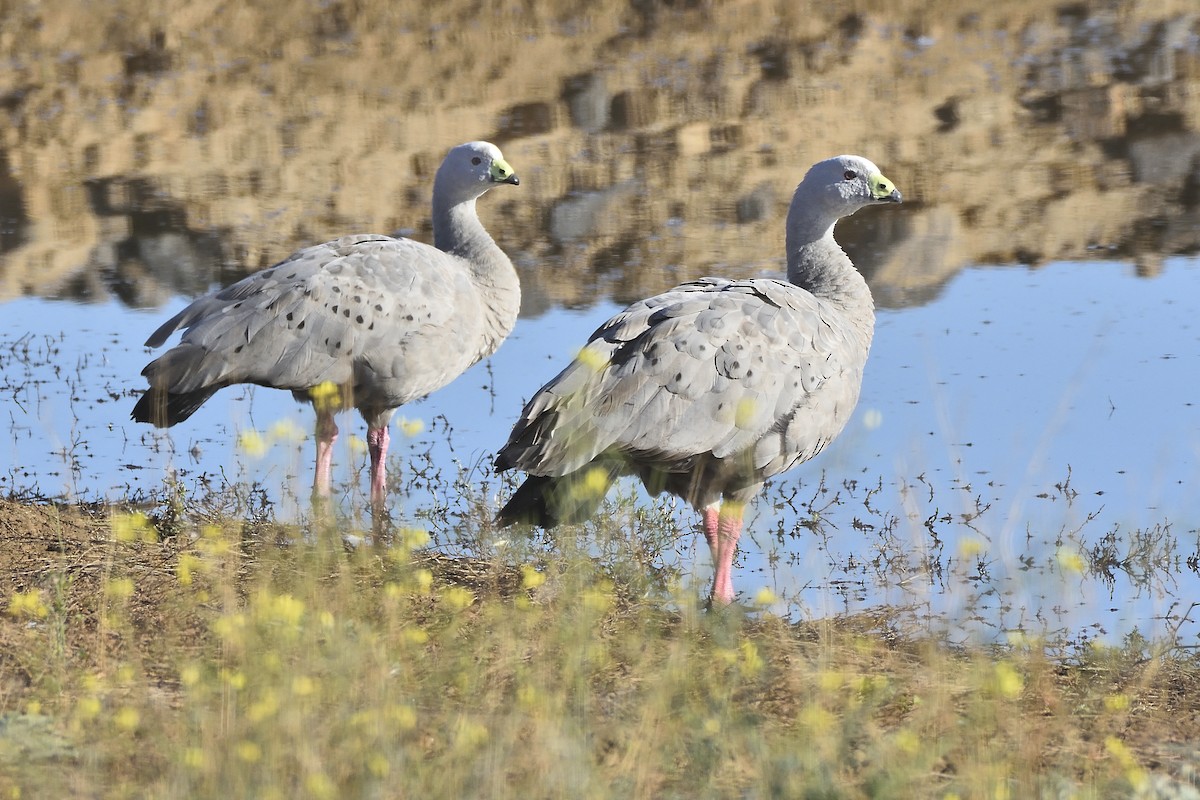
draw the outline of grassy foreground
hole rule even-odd
[[[679,588],[566,545],[522,550],[504,560],[453,559],[426,551],[424,532],[398,530],[391,546],[347,548],[336,534],[225,522],[172,524],[166,538],[141,515],[88,515],[52,507],[0,503],[0,798],[89,796],[338,798],[1007,797],[1191,796],[1200,731],[1200,666],[1192,656],[1099,648],[1056,661],[1034,642],[1002,649],[963,649],[929,637],[896,635],[886,613],[797,624],[746,609],[706,614],[693,587]]]

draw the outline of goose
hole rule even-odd
[[[787,280],[701,278],[631,305],[600,325],[570,364],[531,397],[495,460],[496,470],[522,469],[528,476],[496,516],[498,526],[525,523],[546,527],[584,520],[593,513],[613,482],[623,475],[637,475],[650,493],[671,492],[699,511],[714,566],[711,602],[724,606],[733,602],[732,563],[742,529],[745,506],[761,491],[764,481],[816,456],[843,430],[857,402],[874,328],[874,305],[867,283],[833,237],[835,222],[867,206],[900,203],[903,196],[873,163],[862,156],[842,155],[813,164],[796,188],[786,221]]]
[[[435,175],[432,200],[433,246],[393,235],[353,234],[300,250],[281,262],[193,302],[161,326],[146,340],[146,347],[161,347],[176,330],[184,331],[180,342],[150,363],[142,371],[150,386],[133,407],[132,419],[165,428],[185,421],[220,388],[245,383],[292,391],[297,400],[311,402],[316,410],[316,456],[314,495],[329,495],[333,448],[339,432],[334,417],[339,410],[355,407],[367,423],[372,508],[381,511],[385,500],[389,422],[397,408],[445,386],[472,365],[493,353],[514,327],[520,305],[520,285],[512,263],[487,232],[477,215],[476,200],[497,184],[519,185],[519,178],[495,145],[477,140],[451,148]]]

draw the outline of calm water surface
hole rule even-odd
[[[1200,435],[1193,377],[1200,362],[1200,337],[1190,299],[1200,293],[1200,259],[1176,258],[1155,278],[1140,278],[1129,264],[1108,261],[966,270],[928,305],[881,311],[859,408],[842,437],[823,456],[773,482],[755,509],[738,588],[751,595],[764,586],[813,614],[860,609],[883,603],[910,604],[969,629],[1087,630],[1094,635],[1165,629],[1174,604],[1200,591],[1194,571],[1162,559],[1142,583],[1118,571],[1113,584],[1079,574],[1072,559],[1112,537],[1123,556],[1141,531],[1153,533],[1162,558],[1194,559],[1198,550]],[[39,298],[9,302],[0,329],[9,433],[0,456],[0,489],[115,501],[160,490],[165,475],[175,474],[191,492],[228,481],[257,482],[283,518],[302,512],[312,473],[311,413],[283,392],[235,387],[223,391],[189,421],[165,434],[127,420],[138,372],[149,356],[139,339],[186,301],[180,297],[152,314],[111,303],[85,305]],[[557,309],[522,322],[499,352],[441,392],[400,411],[393,465],[397,513],[404,517],[447,503],[447,482],[463,469],[480,482],[528,394],[564,364],[578,344],[618,306],[602,303],[585,310]],[[363,508],[366,481],[361,419],[345,414],[335,471],[347,508]],[[685,538],[681,559],[699,583],[708,578],[707,553]],[[689,510],[678,509],[682,530],[693,524]],[[812,509],[821,509],[821,524],[809,527]]]

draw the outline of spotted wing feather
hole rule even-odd
[[[185,394],[242,382],[302,391],[327,381],[352,385],[365,394],[379,393],[381,406],[395,407],[439,387],[454,376],[455,358],[447,356],[457,335],[466,351],[475,332],[468,319],[479,317],[478,300],[462,263],[454,256],[408,239],[358,234],[304,249],[276,266],[250,276],[217,293],[198,299],[153,333],[146,345],[159,346],[176,330],[184,330],[182,342],[143,370],[154,390]],[[450,347],[444,337],[434,346],[424,334],[434,331],[451,334]]]
[[[840,431],[856,402],[868,339],[809,293],[781,281],[761,279],[742,281],[703,279],[636,303],[600,326],[577,358],[532,398],[498,459],[499,467],[516,467],[537,475],[561,476],[578,470],[602,454],[620,454],[639,464],[639,471],[687,472],[701,459],[736,463],[741,483],[760,481],[816,454]]]

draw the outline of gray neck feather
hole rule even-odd
[[[472,282],[478,290],[485,314],[485,341],[481,357],[490,354],[514,328],[520,306],[520,288],[518,276],[509,258],[485,230],[476,210],[476,196],[454,201],[449,198],[439,181],[435,181],[433,201],[433,221],[434,243],[438,249],[463,259],[467,264]]]
[[[833,237],[837,216],[812,207],[809,203],[794,201],[788,216],[786,235],[787,269],[788,280],[840,309],[862,334],[869,345],[874,326],[874,304],[866,281]]]
[[[493,240],[484,228],[477,214],[475,197],[456,201],[445,196],[449,193],[442,190],[440,184],[435,184],[433,203],[433,219],[434,245],[442,251],[470,258],[496,247]]]

